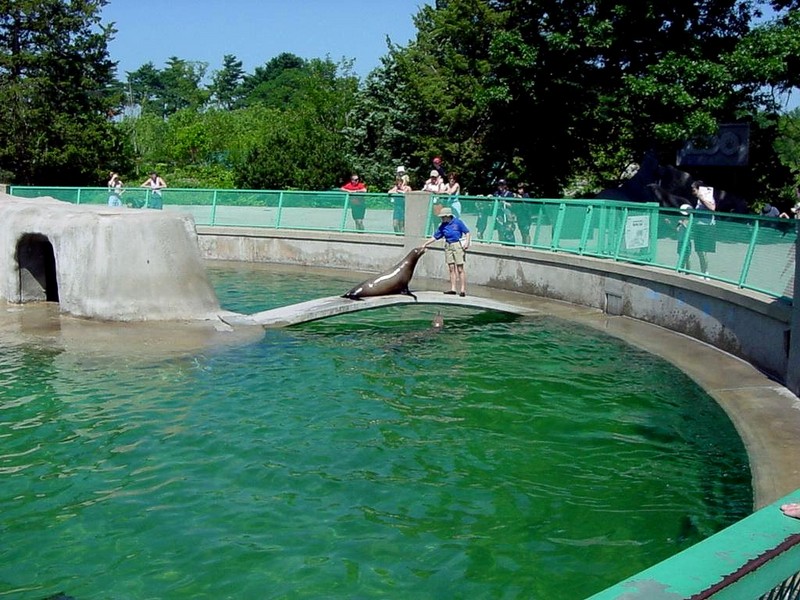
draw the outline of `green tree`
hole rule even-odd
[[[314,59],[307,64],[304,76],[297,81],[298,87],[292,97],[290,105],[281,109],[263,107],[269,116],[270,129],[261,132],[234,167],[237,186],[266,189],[328,189],[335,186],[353,167],[343,133],[348,113],[352,109],[358,84],[349,64],[336,65],[329,60]]]
[[[126,92],[129,106],[144,113],[163,114],[163,93],[164,85],[160,71],[156,68],[152,62],[147,62],[135,71],[127,73]]]
[[[776,109],[764,102],[763,86],[795,85],[796,31],[791,11],[778,17],[779,25],[767,36],[752,21],[767,4],[740,0],[646,0],[634,3],[618,0],[577,0],[567,3],[550,0],[443,0],[422,8],[415,18],[418,35],[405,49],[391,49],[386,64],[368,81],[356,111],[364,124],[352,123],[360,150],[382,159],[387,141],[395,158],[415,147],[416,165],[425,165],[434,152],[463,172],[462,182],[473,192],[485,191],[499,175],[529,180],[535,194],[560,195],[565,186],[580,178],[584,193],[613,182],[624,166],[651,149],[657,150],[663,163],[673,161],[676,149],[690,138],[700,139],[715,131],[720,123],[747,120],[758,126],[757,111]],[[406,139],[400,145],[392,132],[401,125]]]
[[[153,113],[164,118],[184,108],[199,110],[208,102],[210,95],[209,91],[200,86],[207,69],[207,63],[189,61],[173,56],[168,59],[166,67],[160,71],[150,61],[135,71],[128,73],[127,82],[131,104],[139,107],[143,113]]]
[[[284,108],[290,103],[295,93],[302,88],[304,79],[307,75],[308,66],[306,61],[290,53],[283,53],[269,60],[263,67],[257,67],[252,75],[245,76],[242,86],[242,95],[241,104],[248,106],[258,103],[271,108]]]
[[[242,84],[244,77],[244,72],[242,68],[243,63],[233,55],[225,55],[223,58],[223,67],[212,75],[212,82],[209,88],[212,98],[218,107],[229,110],[235,106],[241,95]]]
[[[120,103],[119,90],[114,81],[115,65],[109,59],[107,45],[113,34],[113,27],[101,25],[100,14],[105,0],[0,0],[0,123],[0,172],[14,183],[50,185],[94,184],[104,181],[109,169],[125,169],[125,145],[109,120]]]
[[[188,61],[173,56],[168,59],[166,68],[161,72],[163,108],[165,117],[185,108],[189,108],[193,110],[199,110],[205,105],[209,98],[209,92],[200,86],[207,70],[207,63]]]

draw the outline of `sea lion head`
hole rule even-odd
[[[416,264],[421,256],[426,252],[427,248],[423,247],[415,247],[409,252],[403,260],[403,265],[406,266],[407,265],[413,268]]]

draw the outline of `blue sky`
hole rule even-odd
[[[149,61],[161,70],[170,56],[208,63],[208,75],[222,67],[223,55],[232,54],[242,61],[244,70],[249,73],[284,51],[305,59],[330,57],[337,64],[341,58],[355,59],[354,70],[362,78],[381,63],[379,58],[387,54],[386,36],[395,44],[405,46],[416,34],[412,19],[421,6],[430,3],[423,0],[296,0],[292,2],[279,0],[112,0],[102,11],[103,22],[114,22],[118,31],[109,46],[111,59],[118,62],[118,77],[124,80],[126,72],[133,71]]]
[[[288,52],[305,59],[330,57],[336,63],[343,58],[355,60],[354,71],[362,78],[379,65],[381,57],[387,54],[386,36],[395,44],[404,46],[417,35],[412,18],[424,4],[433,4],[431,0],[207,0],[111,0],[102,13],[104,22],[114,22],[118,31],[109,47],[111,59],[118,62],[118,78],[125,81],[125,74],[151,61],[158,69],[164,68],[169,57],[208,63],[207,77],[220,68],[224,54],[232,54],[242,61],[245,72],[250,73],[281,53]],[[795,90],[787,109],[800,107],[800,90]]]

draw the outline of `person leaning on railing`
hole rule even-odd
[[[716,209],[716,204],[712,187],[707,186],[701,181],[697,180],[692,183],[692,192],[696,200],[695,208],[698,212],[695,218],[693,232],[694,249],[698,256],[700,264],[700,269],[706,279],[708,278],[708,268],[706,252],[716,252],[716,241],[715,222],[713,214]]]
[[[404,230],[405,218],[405,199],[404,194],[413,190],[411,186],[405,181],[403,176],[398,172],[394,186],[388,190],[388,194],[392,197],[390,199],[393,205],[393,231],[396,233],[402,233]]]
[[[117,172],[110,172],[110,178],[107,185],[109,195],[108,200],[108,205],[112,207],[122,207],[122,202],[121,197],[124,192],[123,187],[123,183]]]
[[[447,193],[447,186],[440,174],[436,169],[430,170],[430,177],[425,182],[423,186],[422,191],[430,193],[434,195],[434,201],[433,210],[434,214],[438,216],[442,208],[443,208],[440,200],[439,195]]]
[[[355,195],[350,196],[349,201],[351,208],[351,212],[355,225],[356,231],[364,231],[364,219],[366,207],[364,197],[359,197],[358,194],[367,192],[367,187],[360,179],[358,174],[352,174],[349,182],[340,188],[341,190]]]
[[[149,177],[139,186],[142,187],[151,188],[152,193],[148,203],[148,207],[159,210],[163,209],[163,202],[161,194],[161,190],[167,187],[165,181],[159,176],[157,172],[154,171],[149,174]]]

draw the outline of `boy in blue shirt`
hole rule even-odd
[[[430,239],[421,246],[426,248],[440,239],[445,238],[445,259],[449,270],[450,284],[450,290],[443,293],[465,297],[466,285],[466,279],[464,267],[465,261],[465,252],[470,244],[470,231],[460,219],[454,217],[450,208],[446,207],[440,210],[441,224]],[[456,291],[460,285],[460,292]]]

